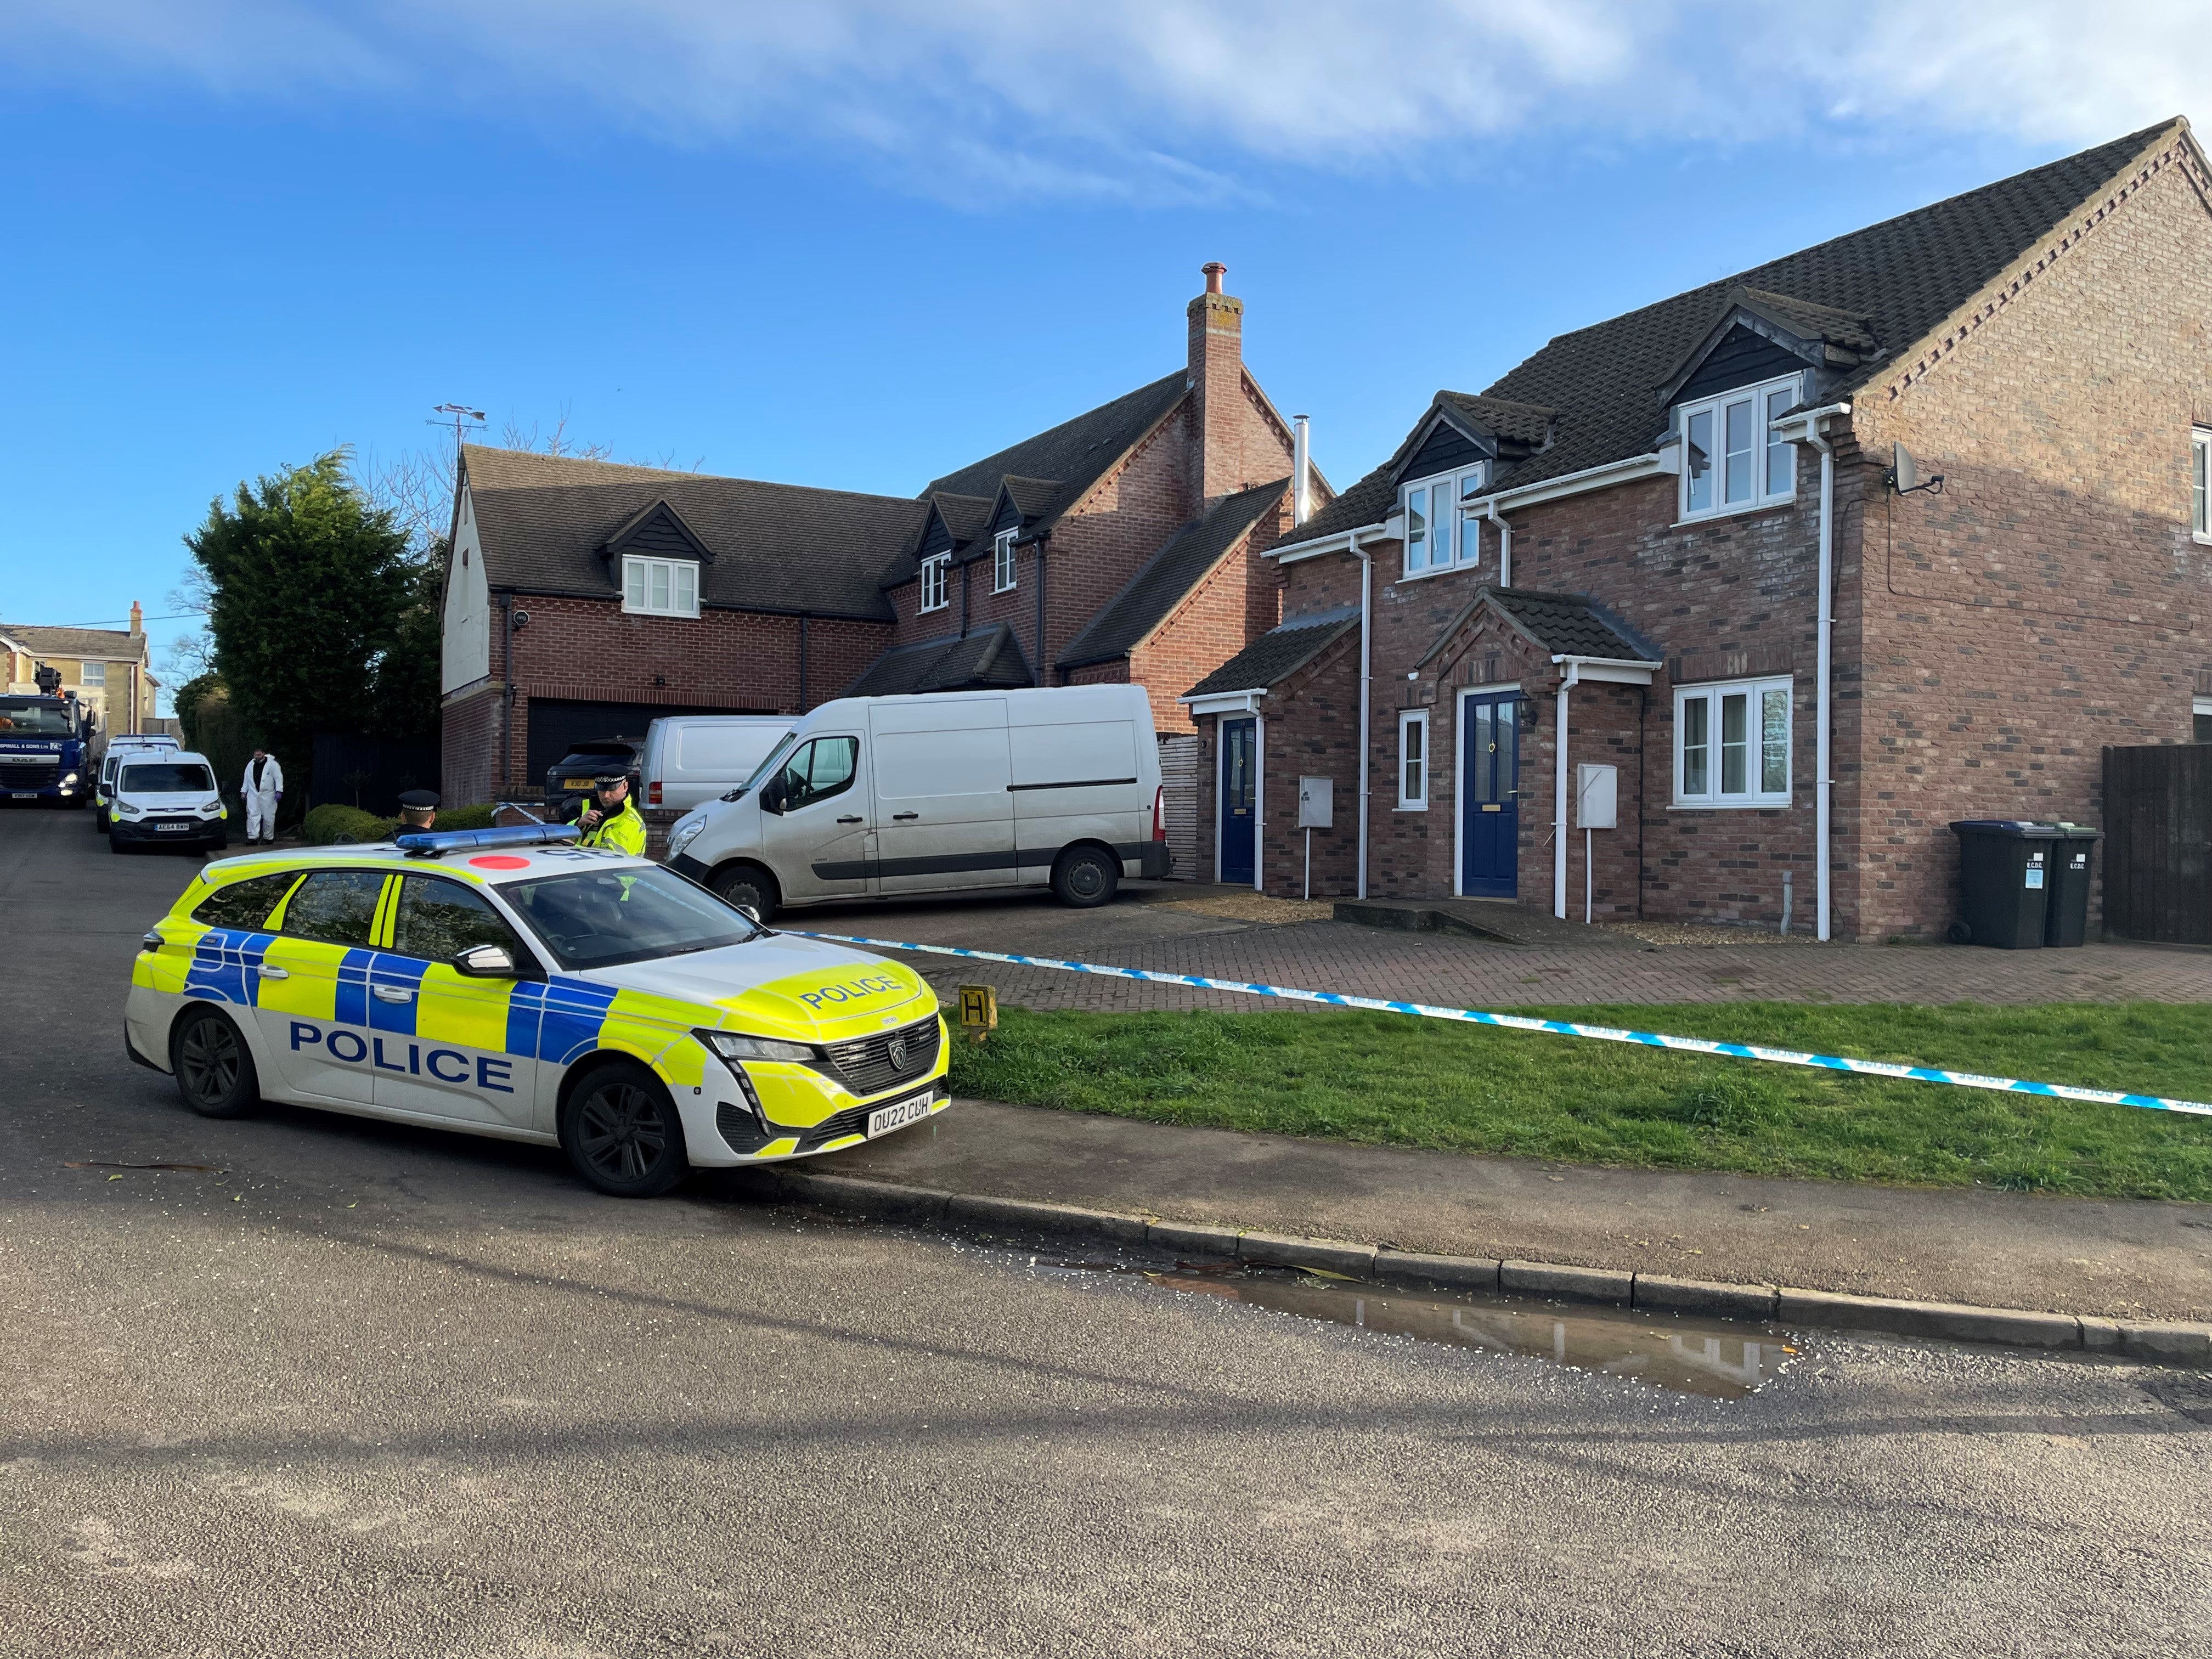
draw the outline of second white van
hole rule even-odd
[[[687,810],[719,797],[749,780],[793,723],[787,715],[664,716],[648,724],[640,769],[643,805]]]
[[[1151,702],[1141,686],[1106,685],[842,700],[823,704],[790,725],[751,778],[726,797],[698,807],[671,829],[669,865],[765,919],[781,907],[851,897],[888,897],[1016,885],[1048,886],[1062,902],[1081,908],[1109,902],[1123,877],[1165,876],[1169,865]]]

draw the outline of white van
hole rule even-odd
[[[641,805],[687,810],[720,796],[748,781],[793,724],[788,716],[774,715],[672,716],[654,719],[647,726],[641,768]]]
[[[111,851],[120,854],[144,846],[181,847],[201,852],[220,851],[227,844],[227,815],[210,763],[204,755],[173,748],[141,747],[121,750],[106,809]]]
[[[848,897],[887,897],[1018,885],[1048,885],[1061,902],[1084,908],[1109,902],[1122,876],[1165,876],[1169,866],[1151,702],[1141,686],[1094,686],[837,700],[799,718],[744,786],[679,819],[669,836],[670,866],[766,919],[780,907]]]
[[[155,734],[129,734],[111,738],[106,744],[94,793],[93,828],[96,833],[106,835],[111,827],[109,810],[117,772],[125,757],[134,752],[162,751],[174,753],[181,751],[181,744],[174,737]]]

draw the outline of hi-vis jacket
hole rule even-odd
[[[611,1055],[628,1056],[650,1067],[675,1099],[693,1165],[726,1165],[831,1151],[943,1109],[949,1054],[935,994],[913,969],[862,952],[771,933],[723,947],[565,972],[500,890],[513,882],[588,868],[617,873],[658,867],[611,851],[563,845],[410,857],[392,848],[353,847],[229,858],[208,866],[147,937],[134,966],[125,1034],[132,1058],[157,1070],[173,1071],[170,1039],[179,1013],[198,1003],[219,1006],[246,1038],[264,1097],[554,1145],[564,1081]],[[484,898],[533,956],[517,979],[471,977],[394,943],[402,882],[413,877],[452,882]],[[289,912],[308,876],[344,872],[368,926],[357,943],[310,937],[317,925]],[[805,1054],[779,1060],[724,1058],[707,1040],[722,1031],[804,1046]]]
[[[647,827],[630,798],[625,795],[618,811],[603,817],[598,824],[580,836],[579,844],[586,847],[606,847],[634,857],[644,856],[647,837]]]

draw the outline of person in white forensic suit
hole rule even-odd
[[[240,789],[246,816],[246,837],[248,843],[275,841],[277,804],[281,799],[284,781],[280,763],[264,750],[257,748],[245,769]]]

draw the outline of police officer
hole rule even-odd
[[[398,799],[401,812],[401,834],[434,829],[436,812],[441,799],[435,792],[418,789],[400,793]]]
[[[627,774],[617,770],[595,775],[593,799],[586,805],[577,820],[583,831],[578,844],[587,847],[604,847],[635,856],[643,856],[647,842],[647,828],[630,797]]]

